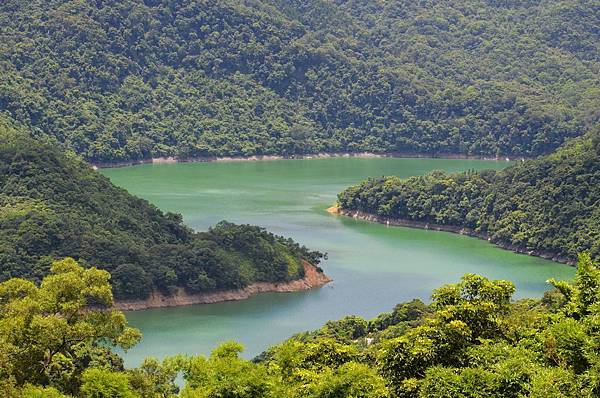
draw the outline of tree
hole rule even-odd
[[[144,299],[148,297],[152,290],[152,283],[151,278],[142,267],[132,264],[123,264],[115,269],[111,274],[114,293],[124,299]]]
[[[182,398],[256,398],[277,397],[273,394],[274,388],[274,380],[268,374],[264,367],[239,358],[238,354],[242,351],[243,347],[239,343],[227,342],[215,349],[208,359],[201,357],[188,358],[183,366],[186,385],[181,394]]]
[[[512,283],[500,280],[495,281],[473,274],[464,275],[460,283],[446,285],[434,291],[432,307],[435,312],[420,325],[400,337],[384,342],[377,358],[382,373],[391,383],[397,394],[403,394],[407,392],[405,388],[413,378],[423,378],[428,368],[436,365],[457,366],[461,364],[463,350],[474,344],[478,344],[484,339],[493,339],[501,336],[503,323],[502,316],[508,312],[511,297],[515,289]]]
[[[317,380],[308,388],[309,392],[306,396],[312,398],[385,398],[390,396],[384,380],[375,370],[364,364],[353,362],[348,362],[333,370],[329,368],[324,370],[319,376]]]
[[[81,376],[90,362],[100,365],[118,369],[123,365],[111,355],[108,346],[113,345],[127,350],[141,338],[138,330],[128,327],[123,313],[111,308],[113,301],[108,272],[93,268],[84,269],[72,259],[68,258],[52,264],[50,275],[46,276],[39,286],[25,280],[16,278],[0,283],[0,337],[2,355],[8,363],[0,362],[2,379],[13,379],[18,387],[28,383],[39,385],[54,384],[65,392],[78,391]]]
[[[85,371],[82,377],[81,394],[83,398],[140,398],[139,394],[133,390],[129,382],[128,376],[124,373],[114,372],[105,369],[91,368]]]

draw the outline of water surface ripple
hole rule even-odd
[[[130,323],[142,330],[144,337],[141,343],[125,355],[127,366],[137,365],[146,356],[160,357],[178,353],[207,353],[220,342],[233,339],[245,344],[247,357],[258,354],[267,346],[281,341],[295,333],[316,328],[328,320],[351,314],[369,317],[390,309],[397,303],[417,297],[428,300],[432,289],[446,283],[456,281],[462,274],[470,272],[515,281],[518,297],[540,296],[547,287],[545,282],[549,277],[570,278],[575,273],[572,267],[503,250],[484,241],[449,233],[384,226],[331,215],[324,210],[334,202],[338,192],[368,176],[399,175],[404,177],[423,174],[434,169],[450,171],[507,167],[507,162],[467,160],[381,158],[333,158],[327,159],[145,165],[101,171],[115,183],[148,200],[164,210],[182,213],[186,223],[196,229],[203,230],[223,219],[235,222],[261,225],[276,233],[291,237],[305,245],[329,253],[329,259],[322,266],[335,281],[326,287],[306,292],[283,294],[262,294],[244,301],[132,312],[126,313]]]

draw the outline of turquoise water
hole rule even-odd
[[[261,225],[276,233],[291,237],[303,244],[328,253],[329,259],[321,265],[334,282],[324,287],[305,292],[262,294],[243,301],[129,312],[127,316],[131,324],[141,329],[144,335],[142,342],[125,355],[127,365],[136,365],[146,356],[162,357],[178,353],[207,353],[220,342],[233,339],[245,344],[247,357],[256,355],[269,345],[279,342],[295,333],[316,328],[328,320],[351,314],[370,317],[391,309],[396,303],[418,297],[428,301],[431,290],[443,284],[456,281],[465,273],[472,272],[495,278],[513,280],[517,287],[516,297],[540,296],[547,287],[545,281],[551,277],[568,279],[573,276],[575,268],[503,250],[484,241],[450,233],[384,226],[332,215],[324,211],[335,202],[336,194],[348,186],[370,176],[392,175],[409,176],[423,174],[433,169],[452,171],[507,167],[507,162],[464,160],[383,158],[368,159],[351,158],[326,159],[145,165],[102,170],[113,182],[150,201],[162,209],[181,213],[189,226],[202,230],[223,219],[235,222]]]

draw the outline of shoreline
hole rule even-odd
[[[441,159],[467,159],[509,162],[527,159],[524,157],[517,157],[515,158],[503,157],[480,156],[451,153],[430,154],[424,153],[402,152],[388,152],[384,153],[364,152],[320,152],[322,153],[289,155],[264,155],[242,156],[214,156],[185,158],[171,157],[161,157],[118,162],[105,162],[91,163],[94,169],[125,167],[146,164],[163,164],[186,163],[219,162],[238,162],[257,161],[290,160],[319,159],[344,157],[342,158],[418,158]]]
[[[134,311],[155,308],[161,308],[200,304],[211,304],[220,302],[244,300],[258,293],[275,292],[296,292],[308,290],[326,285],[333,280],[321,272],[313,265],[302,259],[305,272],[304,278],[286,282],[257,282],[240,289],[191,294],[187,293],[183,288],[178,288],[177,292],[171,296],[166,296],[159,292],[153,292],[147,299],[137,300],[120,300],[114,302],[113,308],[122,311]]]
[[[445,225],[405,219],[398,219],[383,217],[356,210],[343,210],[335,205],[327,209],[328,213],[345,216],[365,221],[374,222],[390,226],[398,226],[419,229],[449,232],[472,237],[487,241],[502,249],[509,250],[516,253],[537,257],[572,266],[576,264],[574,260],[557,255],[557,254],[540,250],[531,250],[499,241],[498,242],[492,241],[490,237],[486,234],[475,231],[469,228],[450,225]]]

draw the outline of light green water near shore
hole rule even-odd
[[[507,167],[507,162],[469,160],[374,158],[334,158],[326,159],[243,162],[191,163],[148,165],[102,170],[113,182],[150,201],[162,209],[182,213],[187,224],[201,231],[223,219],[235,222],[261,225],[276,233],[291,237],[309,247],[330,253],[323,267],[334,282],[322,288],[305,292],[262,294],[243,301],[129,312],[127,316],[131,324],[141,329],[144,335],[142,342],[125,355],[127,365],[134,366],[147,356],[161,357],[178,353],[208,353],[220,342],[233,339],[246,345],[245,356],[250,357],[295,333],[316,328],[328,320],[351,314],[369,317],[390,309],[397,303],[417,297],[428,300],[431,290],[445,283],[456,282],[463,273],[477,273],[492,278],[510,279],[517,284],[517,297],[540,296],[547,287],[545,281],[551,277],[567,279],[573,276],[574,268],[541,259],[513,253],[496,247],[485,241],[449,233],[385,226],[332,215],[325,211],[335,200],[337,192],[370,176],[393,175],[408,176],[423,174],[433,169],[452,171]]]

